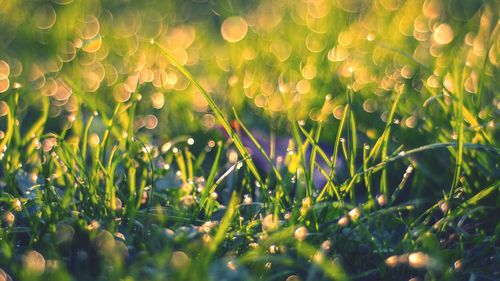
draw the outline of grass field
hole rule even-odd
[[[500,47],[499,0],[287,0],[261,1],[215,0],[169,1],[83,0],[0,0],[0,280],[287,280],[500,280],[500,117]]]

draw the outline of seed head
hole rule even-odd
[[[217,200],[218,198],[218,194],[216,192],[212,192],[210,195],[211,199],[213,200]]]
[[[177,269],[179,269],[185,266],[189,263],[190,260],[186,253],[185,253],[181,251],[176,251],[172,253],[171,261],[170,262],[173,267]]]
[[[399,261],[398,256],[394,255],[389,257],[385,260],[385,264],[390,267],[396,267],[398,265]]]
[[[17,212],[21,211],[22,207],[22,202],[17,198],[15,198],[11,200],[11,205],[12,209],[16,211]]]
[[[9,211],[5,212],[5,213],[3,218],[6,224],[10,226],[12,226],[14,224],[15,220],[15,216],[12,212]]]
[[[237,269],[237,268],[234,262],[232,261],[228,261],[227,264],[228,269],[230,269],[232,271],[236,271]]]
[[[100,223],[98,221],[94,220],[93,219],[90,223],[90,224],[87,225],[87,229],[90,231],[98,229],[100,227]]]
[[[349,218],[348,218],[344,216],[342,217],[338,220],[338,225],[343,228],[344,227],[346,227],[349,223]]]
[[[305,240],[308,234],[308,232],[307,228],[306,228],[302,226],[302,227],[297,228],[294,233],[294,237],[298,240],[301,241]]]
[[[376,197],[376,200],[379,206],[382,207],[386,205],[387,203],[387,197],[383,194],[381,194]]]
[[[212,237],[208,234],[204,234],[202,237],[202,241],[206,244],[208,244],[212,241]]]
[[[292,213],[289,212],[285,213],[284,218],[286,220],[290,220],[291,216],[291,214]]]
[[[313,255],[313,261],[318,264],[322,263],[324,259],[324,256],[322,252],[319,251],[317,252]]]
[[[27,251],[23,257],[23,262],[24,268],[28,271],[33,274],[38,275],[42,274],[45,270],[46,263],[44,258],[43,255],[36,251],[33,250]]]
[[[360,208],[355,208],[348,212],[349,218],[353,221],[357,221],[359,218],[361,214],[360,210],[358,209]]]
[[[443,201],[441,202],[440,202],[439,206],[441,210],[443,213],[447,213],[449,210],[449,205],[447,201]]]
[[[195,200],[193,196],[191,195],[186,195],[181,198],[181,200],[182,204],[187,207],[190,207],[194,205],[195,204]]]
[[[285,279],[287,280],[285,281],[300,281],[302,280],[299,276],[295,275],[291,275]]]
[[[146,204],[148,198],[148,194],[145,190],[142,194],[141,200],[141,204],[143,205]]]
[[[302,207],[307,208],[307,209],[310,208],[311,204],[311,198],[309,197],[305,197],[302,201]]]
[[[123,241],[127,240],[126,239],[124,235],[125,234],[123,234],[120,232],[115,232],[114,236],[119,239]]]
[[[264,231],[273,231],[277,229],[278,227],[278,219],[271,214],[267,215],[262,219],[262,227]]]
[[[427,266],[429,258],[428,257],[425,253],[421,252],[414,252],[409,255],[408,258],[409,265],[414,268],[422,268]]]
[[[325,240],[321,245],[320,247],[322,251],[326,252],[330,250],[331,248],[331,241],[329,240]]]
[[[244,197],[243,204],[247,205],[251,205],[253,202],[252,198],[247,194],[245,194]]]
[[[269,253],[274,254],[278,252],[279,250],[279,248],[275,245],[271,245],[269,248]]]

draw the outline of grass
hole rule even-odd
[[[0,110],[0,280],[475,280],[495,280],[500,277],[498,248],[500,195],[498,124],[500,102],[497,86],[499,47],[496,1],[380,1],[166,1],[136,2],[108,1],[77,1],[28,2],[0,1]]]

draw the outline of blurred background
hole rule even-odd
[[[107,245],[115,244],[111,231],[98,236],[95,250],[91,230],[127,228],[117,241],[115,251],[137,263],[122,263],[116,258],[116,273],[129,271],[144,279],[143,271],[159,280],[172,276],[164,247],[197,253],[190,266],[188,255],[180,250],[173,253],[174,268],[205,275],[210,262],[212,278],[220,280],[233,275],[241,281],[247,272],[235,269],[232,258],[243,253],[252,245],[265,245],[258,221],[276,224],[278,216],[293,213],[288,231],[298,224],[326,232],[315,232],[308,241],[329,238],[338,251],[331,257],[359,280],[376,278],[374,274],[393,274],[384,267],[382,256],[416,251],[420,242],[442,262],[443,279],[431,270],[426,277],[444,280],[464,265],[470,280],[483,278],[471,272],[498,271],[498,220],[500,165],[498,150],[500,110],[499,78],[500,48],[499,0],[94,0],[0,0],[0,214],[13,229],[0,233],[0,266],[22,272],[30,259],[45,262],[43,256],[67,264],[71,273],[96,281],[96,273],[114,271],[91,252],[98,249],[118,257]],[[257,151],[235,113],[270,155],[270,162],[257,152],[251,155],[257,167],[252,177],[248,160],[242,173],[238,173],[244,149],[237,150],[228,139],[205,95],[167,58],[162,50],[174,57],[209,94],[247,147]],[[196,261],[204,244],[190,241],[204,227],[203,243],[213,243],[208,231],[217,224],[205,220],[219,220],[222,213],[233,214],[230,197],[242,193],[240,228],[217,232],[213,240],[222,239],[227,231],[229,244],[214,244],[213,251],[224,251],[224,259]],[[318,268],[309,265],[322,262],[302,248],[308,259],[286,262],[286,267],[261,266],[277,279],[298,269],[312,281]],[[341,216],[351,205],[338,204],[328,187],[336,185],[350,197],[354,213],[363,220],[343,229]],[[293,232],[299,246],[308,234],[306,228],[301,227]],[[68,246],[76,229],[63,223],[78,218],[75,244]],[[331,197],[323,201],[316,194],[325,186]],[[317,136],[319,145],[312,149],[307,134]],[[341,120],[349,112],[346,124],[336,140]],[[21,259],[21,253],[28,245],[42,253],[30,251]],[[324,159],[339,156],[335,165],[328,166]],[[284,179],[276,180],[268,162],[275,164],[275,173]],[[333,147],[341,142],[339,154],[333,156]],[[431,144],[415,154],[406,151]],[[253,178],[265,178],[266,189]],[[404,268],[395,273],[414,274]],[[391,155],[398,161],[383,162]],[[326,186],[326,178],[338,181]],[[8,280],[0,268],[0,280]],[[410,257],[406,255],[388,257],[399,259]]]
[[[217,136],[216,119],[202,95],[161,53],[152,42],[157,42],[187,68],[231,119],[233,106],[249,129],[286,136],[289,120],[303,120],[306,126],[320,121],[326,124],[322,139],[332,142],[346,102],[346,90],[353,91],[353,107],[363,143],[373,143],[385,128],[386,119],[397,93],[404,93],[397,107],[394,123],[398,128],[393,137],[395,143],[411,147],[442,141],[453,141],[456,135],[453,129],[452,114],[446,108],[452,104],[454,88],[460,87],[472,119],[468,119],[468,141],[490,143],[499,137],[496,122],[500,108],[497,82],[500,49],[497,1],[443,0],[328,0],[276,1],[198,0],[186,1],[62,0],[42,1],[0,0],[0,115],[5,116],[9,110],[7,101],[14,91],[20,94],[17,112],[21,128],[25,130],[40,116],[47,114],[46,132],[59,132],[69,124],[74,132],[81,132],[86,120],[94,111],[110,116],[118,104],[141,98],[133,121],[123,113],[118,124],[126,129],[128,123],[133,122],[136,133],[160,144],[181,135]],[[91,130],[102,131],[105,126],[97,121]],[[463,69],[460,81],[454,78],[456,68]],[[6,121],[0,117],[0,129],[6,131]]]

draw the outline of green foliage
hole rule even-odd
[[[498,72],[500,49],[497,1],[435,0],[390,1],[386,0],[288,1],[99,1],[66,0],[36,1],[0,0],[0,276],[0,280],[439,280],[493,280],[499,278],[500,150]]]

